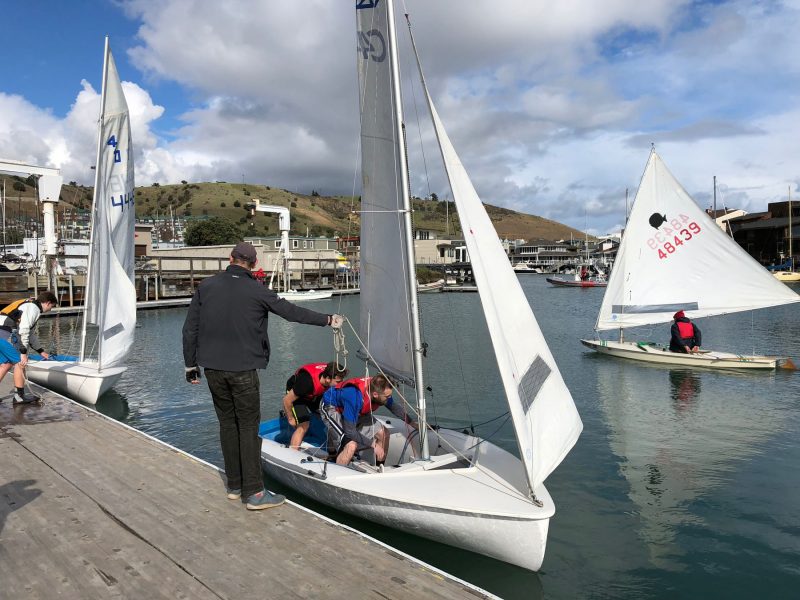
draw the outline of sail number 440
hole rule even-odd
[[[686,215],[681,214],[678,218],[673,219],[664,225],[653,237],[648,239],[647,243],[649,247],[658,253],[659,259],[665,259],[676,252],[683,245],[693,239],[693,237],[701,232],[701,228],[695,221],[691,221]]]

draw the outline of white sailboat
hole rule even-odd
[[[544,558],[549,522],[556,508],[543,482],[573,447],[582,429],[580,417],[489,218],[445,132],[426,90],[426,97],[460,219],[502,381],[502,393],[507,402],[519,448],[518,457],[472,434],[444,429],[427,429],[423,347],[420,333],[409,194],[405,154],[393,1],[357,3],[359,77],[360,81],[362,172],[360,339],[367,341],[363,351],[372,367],[393,377],[414,393],[421,437],[398,421],[381,419],[392,434],[385,470],[375,468],[366,452],[347,467],[323,461],[326,451],[305,442],[303,452],[288,448],[278,419],[262,424],[262,461],[268,474],[314,499],[372,521],[537,571]]]
[[[122,365],[133,342],[136,319],[136,295],[134,283],[134,166],[128,109],[113,57],[106,37],[90,244],[80,354],[78,362],[42,361],[28,363],[27,373],[30,380],[45,387],[92,405],[117,382],[126,368]],[[98,327],[96,357],[87,344],[88,323]]]
[[[581,340],[584,345],[603,354],[655,363],[725,369],[773,369],[787,361],[784,357],[749,355],[705,350],[695,354],[674,353],[664,346],[624,340],[623,331],[628,328],[671,322],[674,313],[681,310],[691,319],[758,309],[800,301],[800,296],[776,279],[712,221],[697,205],[669,171],[657,153],[652,150],[640,184],[596,323],[596,331],[619,330],[620,340]]]

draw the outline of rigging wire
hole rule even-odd
[[[439,447],[443,447],[456,456],[465,460],[504,489],[514,493],[515,496],[522,496],[527,501],[535,504],[536,502],[525,496],[515,487],[483,467],[479,462],[475,461],[473,457],[469,457],[465,452],[476,448],[485,442],[490,441],[490,437],[482,438],[476,436],[480,441],[462,452],[456,448],[442,436],[437,434],[437,438]],[[365,350],[368,360],[375,364],[377,371],[391,381],[391,377],[385,373],[378,363],[376,362],[348,319],[345,318],[345,322],[350,326],[356,338]],[[414,407],[405,397],[399,389],[395,388],[406,410],[418,417],[418,414]],[[436,432],[438,428],[427,425],[426,427],[432,431]],[[491,435],[495,435],[501,429],[505,422]]]
[[[470,395],[467,389],[464,371],[463,357],[461,351],[461,345],[458,338],[456,325],[454,319],[453,302],[452,298],[448,296],[449,315],[451,323],[451,329],[454,333],[455,339],[455,345],[458,356],[457,362],[459,370],[463,393],[471,428],[474,427],[471,408]],[[414,111],[417,121],[420,149],[424,167],[425,179],[429,198],[431,195],[430,177],[428,169],[420,123],[421,119],[419,115],[417,93],[414,84],[415,77],[411,76],[410,78]],[[418,65],[419,60],[411,26],[410,17],[404,0],[403,1],[403,9],[412,50]],[[427,107],[427,91],[423,80],[421,81],[422,91],[425,95],[425,102]],[[434,411],[434,417],[436,418],[435,404],[431,398]],[[426,388],[433,394],[432,387]],[[421,70],[417,73],[421,78]],[[414,71],[410,67],[409,72]],[[449,177],[447,180],[450,186]]]

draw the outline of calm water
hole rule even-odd
[[[800,576],[800,371],[748,375],[651,367],[589,353],[578,343],[579,337],[591,336],[603,289],[552,289],[541,276],[527,275],[521,281],[584,421],[584,432],[572,452],[546,482],[557,506],[542,572],[535,574],[483,557],[379,527],[316,504],[273,483],[269,484],[295,500],[354,526],[432,564],[506,598],[657,598],[700,597],[707,598],[796,597]],[[128,371],[116,390],[97,403],[100,411],[221,466],[216,422],[207,388],[184,384],[180,334],[186,310],[140,312],[136,348]],[[496,366],[476,294],[434,294],[421,296],[424,334],[429,345],[427,379],[432,388],[432,413],[441,425],[481,424],[504,414]],[[800,305],[698,321],[708,346],[748,353],[786,354],[800,359]],[[273,357],[261,380],[263,415],[271,417],[278,409],[286,378],[300,363],[329,360],[333,353],[331,330],[292,324],[272,317],[270,329]],[[502,417],[478,428],[478,432],[516,453],[511,426]],[[357,321],[358,296],[307,303],[313,310],[342,313]],[[643,339],[667,341],[667,324],[643,332]],[[351,372],[358,373],[356,338],[348,331]],[[74,326],[73,320],[61,319],[62,340]],[[41,324],[43,333],[54,325],[52,320]]]

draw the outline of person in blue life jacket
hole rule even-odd
[[[303,440],[310,428],[312,414],[319,414],[319,408],[322,396],[326,390],[341,383],[348,372],[346,368],[334,361],[327,363],[312,363],[301,366],[286,382],[286,394],[283,399],[283,407],[289,426],[296,428],[291,437],[290,448],[299,449]]]
[[[388,449],[389,437],[385,427],[373,417],[373,412],[384,406],[397,417],[416,430],[418,424],[408,416],[401,402],[394,401],[392,397],[392,385],[384,375],[378,375],[371,377],[355,378],[346,381],[334,388],[329,388],[322,396],[321,417],[328,427],[328,453],[336,456],[336,464],[348,465],[357,451],[370,448],[374,450],[377,463],[380,467],[385,462]]]
[[[58,305],[58,299],[52,291],[43,291],[36,297],[13,303],[0,313],[0,382],[12,367],[14,368],[14,380],[15,392],[13,396],[13,404],[28,403],[38,401],[39,397],[24,390],[25,380],[24,370],[28,363],[28,347],[32,348],[46,360],[51,358],[41,345],[36,333],[36,326],[41,314],[48,312],[54,307]]]
[[[699,353],[702,341],[702,335],[698,326],[690,321],[685,315],[682,309],[673,315],[674,322],[671,328],[670,351],[680,353]]]

